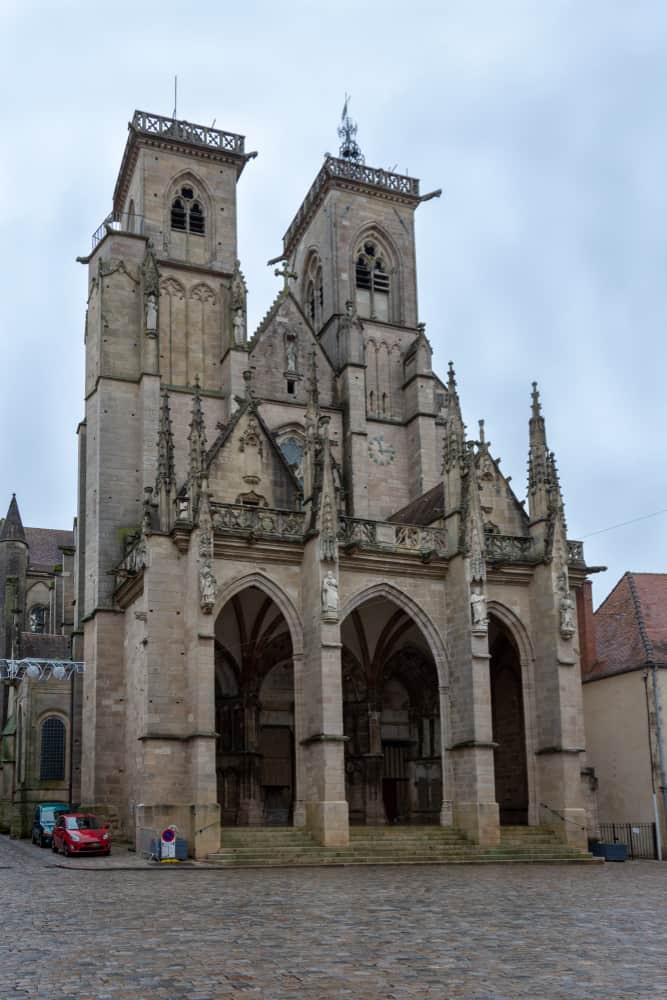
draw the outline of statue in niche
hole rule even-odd
[[[202,563],[200,569],[200,577],[199,581],[200,587],[200,601],[202,610],[206,613],[211,613],[215,602],[217,590],[217,584],[214,576],[210,559],[205,559]]]
[[[147,297],[146,306],[146,331],[150,333],[155,333],[157,329],[157,297],[154,293],[150,293]]]
[[[336,617],[338,610],[338,583],[332,571],[328,571],[322,582],[322,589],[321,593],[322,601],[322,613],[327,617]]]
[[[487,628],[488,624],[486,605],[486,599],[480,588],[472,591],[470,600],[471,606],[472,621],[473,629],[477,629],[481,630]]]
[[[232,319],[233,341],[236,346],[245,346],[247,339],[247,311],[246,307],[247,291],[244,278],[240,268],[240,261],[236,260],[231,287],[231,299]]]
[[[563,570],[559,577],[558,589],[561,595],[559,605],[560,633],[563,638],[570,639],[575,635],[576,631],[575,602],[570,591],[567,570]]]
[[[286,337],[286,349],[287,371],[295,373],[298,371],[297,362],[297,346],[296,337],[292,334],[288,334]]]

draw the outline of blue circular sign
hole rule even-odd
[[[176,835],[175,830],[168,828],[162,831],[161,837],[162,841],[168,844],[174,842]]]

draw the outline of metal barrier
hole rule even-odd
[[[655,823],[600,823],[600,838],[602,842],[613,844],[621,844],[627,847],[628,857],[632,859],[654,859],[658,857]]]

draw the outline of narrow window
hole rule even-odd
[[[369,412],[373,414],[374,408],[374,393],[372,389],[369,394]]]
[[[290,395],[295,395],[295,380],[287,380],[287,393]]]
[[[40,770],[40,780],[50,780],[55,781],[64,780],[65,774],[65,725],[61,720],[55,717],[49,717],[43,723],[41,729]]]
[[[189,216],[190,226],[190,232],[200,235],[204,235],[205,231],[204,222],[204,214],[198,202],[194,202],[191,207]]]
[[[390,280],[383,257],[374,242],[366,241],[356,257],[355,274],[357,309],[359,316],[385,321],[389,321],[389,304]]]
[[[179,198],[176,198],[172,204],[171,215],[171,228],[175,230],[184,231],[186,230],[186,213],[183,201]]]
[[[205,235],[205,215],[201,203],[197,198],[195,189],[190,186],[182,186],[179,193],[172,203],[171,210],[171,226],[173,230],[190,232],[195,235]]]

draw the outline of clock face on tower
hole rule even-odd
[[[379,465],[385,465],[389,464],[393,461],[395,454],[395,448],[390,444],[384,442],[383,435],[377,435],[369,440],[368,446],[369,456],[373,462]]]

